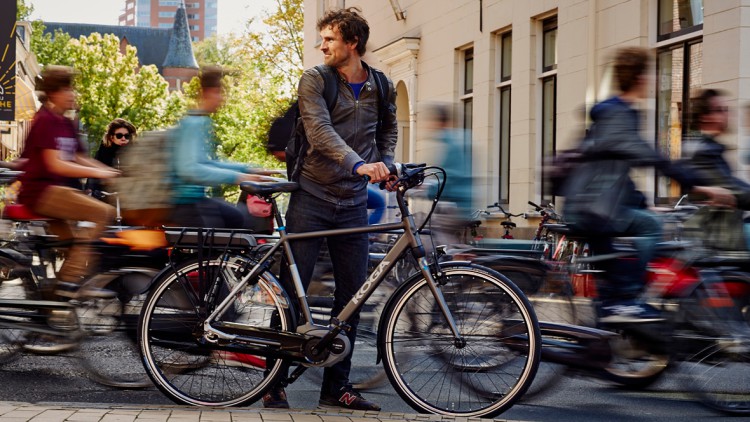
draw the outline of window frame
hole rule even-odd
[[[542,35],[539,39],[539,53],[538,60],[540,72],[537,76],[539,95],[539,122],[538,126],[539,134],[539,151],[538,155],[540,166],[538,186],[538,191],[542,206],[555,202],[555,197],[550,193],[551,188],[546,182],[545,171],[548,161],[553,159],[557,149],[557,119],[558,51],[557,32],[559,28],[557,14],[539,19],[539,30]],[[553,40],[554,56],[554,62],[550,65],[545,66],[545,60],[548,55],[549,48],[547,35],[554,30],[555,34]],[[546,103],[547,97],[546,85],[551,81],[553,83],[551,115],[548,120]],[[547,120],[551,121],[551,128],[548,127]],[[552,135],[548,140],[547,132]]]
[[[494,89],[496,110],[495,117],[495,128],[494,135],[496,139],[497,150],[495,154],[497,174],[497,186],[495,190],[498,202],[502,204],[508,204],[510,200],[510,157],[512,149],[511,141],[512,87],[512,56],[513,34],[512,29],[507,29],[495,34],[495,40],[496,64]]]

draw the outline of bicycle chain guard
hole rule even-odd
[[[316,354],[314,350],[324,336],[329,333],[329,328],[307,324],[302,326],[298,327],[297,332],[305,335],[311,338],[304,343],[302,352],[308,362],[303,362],[303,366],[326,367],[331,366],[341,361],[348,355],[351,350],[351,346],[348,338],[343,332],[339,333],[329,346]]]

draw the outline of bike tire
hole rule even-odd
[[[127,294],[122,283],[134,282],[133,277],[148,277],[144,274],[134,274],[121,276],[105,287],[119,293],[117,297],[112,299],[88,299],[77,302],[77,315],[85,335],[81,340],[77,354],[82,365],[87,371],[91,379],[101,384],[117,388],[132,389],[146,388],[152,385],[151,381],[144,371],[136,341],[138,317],[147,294]]]
[[[256,401],[287,372],[288,362],[280,359],[271,361],[262,356],[241,352],[242,345],[230,343],[219,348],[199,342],[199,327],[218,303],[208,301],[198,276],[200,267],[205,271],[203,280],[209,282],[207,288],[217,287],[220,292],[213,301],[221,301],[235,282],[226,278],[220,269],[226,268],[239,278],[247,263],[241,256],[225,259],[198,260],[191,259],[174,268],[167,268],[157,276],[148,297],[144,303],[139,322],[138,341],[143,363],[147,373],[159,390],[172,400],[181,404],[223,407],[241,405]],[[293,318],[289,310],[289,299],[273,274],[265,271],[234,299],[232,311],[226,313],[230,321],[254,326],[277,327],[283,331],[294,329]],[[273,362],[271,368],[265,368],[268,362]]]
[[[522,290],[533,307],[539,322],[549,322],[576,325],[580,323],[574,296],[574,292],[567,269],[567,263],[563,261],[543,261],[521,257],[490,257],[483,258],[482,264],[504,275]],[[522,401],[526,402],[531,401],[554,388],[568,374],[568,366],[545,360],[543,355],[532,384],[523,396]],[[566,343],[567,339],[562,339],[543,333],[542,338],[542,348],[551,347],[557,347],[561,340]],[[490,384],[473,386],[477,392],[484,394],[491,394]]]
[[[4,364],[12,361],[19,356],[23,348],[32,337],[32,333],[17,327],[13,325],[13,322],[25,322],[34,316],[29,314],[29,317],[24,317],[19,314],[17,309],[11,308],[4,308],[0,306],[0,319],[4,322],[0,331],[0,364]],[[20,278],[11,280],[3,280],[0,284],[0,296],[4,299],[23,299],[27,298],[27,292],[26,287],[27,283],[34,283],[29,275],[23,274]],[[15,262],[0,257],[0,264],[9,268],[14,268]]]
[[[440,273],[437,282],[459,330],[466,342],[464,346],[455,344],[426,280],[421,274],[417,274],[397,289],[386,306],[379,328],[378,345],[389,380],[402,399],[419,412],[458,417],[493,417],[508,409],[521,398],[532,382],[538,367],[541,351],[541,335],[534,311],[524,294],[510,280],[491,269],[468,263],[449,262],[440,264]],[[470,387],[491,384],[495,390],[490,394],[481,393]]]
[[[722,286],[732,293],[733,307],[711,307],[717,302],[699,296],[700,290],[696,289],[692,302],[701,313],[693,312],[690,316],[697,329],[693,344],[700,341],[701,347],[681,362],[681,369],[694,396],[707,406],[730,415],[750,415],[750,274],[731,274],[722,276]]]

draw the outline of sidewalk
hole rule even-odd
[[[492,419],[468,418],[456,418],[437,415],[421,414],[411,414],[384,412],[317,409],[313,410],[297,409],[279,410],[239,408],[219,409],[206,409],[184,406],[125,405],[109,404],[44,403],[40,404],[0,401],[0,421],[19,422],[23,421],[46,422],[70,421],[75,422],[130,422],[134,421],[153,422],[333,422],[418,421],[435,421],[468,422],[490,421]],[[508,421],[503,418],[494,421]]]

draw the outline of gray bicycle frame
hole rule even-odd
[[[344,308],[335,318],[343,324],[359,310],[379,285],[385,280],[387,275],[407,250],[422,250],[422,243],[415,227],[414,219],[404,201],[403,192],[399,190],[397,197],[402,217],[400,223],[377,224],[359,227],[288,234],[283,224],[275,200],[271,201],[279,229],[280,238],[263,257],[235,286],[203,323],[205,332],[224,340],[233,340],[241,336],[224,332],[210,325],[214,320],[222,316],[243,288],[254,278],[260,275],[264,269],[263,263],[269,260],[279,248],[283,247],[304,322],[308,324],[331,329],[334,325],[322,326],[314,323],[304,287],[301,280],[289,241],[353,234],[402,231],[396,242]],[[454,319],[437,284],[432,275],[428,262],[424,256],[420,256],[418,260],[419,267],[455,339],[460,340],[461,336]],[[258,344],[279,345],[277,341],[253,338]],[[223,271],[226,277],[236,280],[231,271]]]

